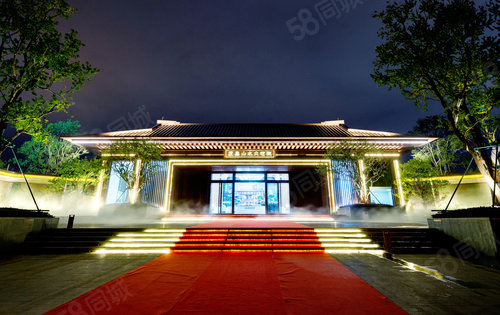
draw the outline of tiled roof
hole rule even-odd
[[[154,128],[109,132],[85,136],[102,137],[148,137],[171,138],[309,138],[364,137],[395,137],[404,135],[395,133],[355,129],[350,129],[342,123],[334,124],[317,123],[311,124],[276,124],[264,123],[260,124],[256,123],[221,123],[217,124],[213,123],[160,123],[153,127]]]

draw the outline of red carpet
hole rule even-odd
[[[290,221],[286,220],[261,220],[255,219],[243,220],[219,219],[210,222],[196,225],[189,228],[310,228],[310,227]]]
[[[47,313],[49,314],[184,314],[188,313],[211,314],[332,314],[338,313],[361,314],[394,314],[404,314],[405,312],[327,254],[166,254]]]

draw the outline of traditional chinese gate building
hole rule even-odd
[[[333,163],[323,158],[327,149],[346,140],[376,148],[382,158],[390,160],[390,169],[387,176],[370,189],[370,202],[394,205],[403,205],[405,201],[395,196],[401,196],[401,183],[399,177],[399,165],[400,155],[429,142],[431,138],[408,136],[396,133],[348,128],[342,120],[303,124],[232,124],[182,123],[175,121],[159,120],[152,128],[111,132],[90,135],[67,137],[65,139],[93,151],[99,151],[118,139],[131,139],[140,138],[161,145],[163,160],[157,162],[159,171],[147,181],[140,195],[141,201],[158,208],[165,213],[230,214],[284,214],[297,213],[304,209],[318,213],[333,213],[341,206],[357,202],[352,182],[345,176],[330,174],[321,177],[316,171],[316,165]],[[125,184],[113,171],[107,180],[99,185],[97,198],[104,204],[124,203],[129,202]]]

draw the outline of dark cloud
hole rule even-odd
[[[329,20],[326,26],[321,24],[318,33],[296,42],[286,26],[286,21],[296,16],[301,7],[314,12],[314,5],[320,1],[186,1],[132,0],[121,1],[69,0],[70,4],[78,9],[78,13],[62,27],[71,27],[79,31],[79,37],[86,45],[82,50],[82,58],[103,70],[74,97],[76,104],[69,112],[80,120],[85,130],[106,130],[111,122],[136,111],[143,104],[153,120],[162,118],[190,122],[313,122],[341,118],[354,128],[373,129],[406,132],[414,125],[416,117],[425,116],[396,92],[377,87],[370,77],[375,46],[379,43],[376,34],[379,24],[370,15],[383,7],[384,1],[367,0],[339,18]]]

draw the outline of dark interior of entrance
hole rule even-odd
[[[171,201],[171,213],[196,214],[270,214],[311,213],[316,214],[329,213],[326,184],[321,179],[314,167],[296,166],[178,166],[174,167]]]

